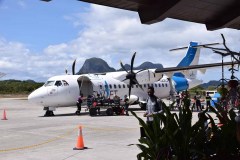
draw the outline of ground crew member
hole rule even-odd
[[[82,100],[81,96],[79,96],[76,104],[77,105],[77,109],[76,114],[79,115],[80,115],[81,109]]]

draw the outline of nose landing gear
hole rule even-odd
[[[44,117],[54,116],[54,112],[52,112],[56,109],[55,108],[49,107],[44,107],[43,111],[44,110],[46,110],[45,115],[44,113]]]

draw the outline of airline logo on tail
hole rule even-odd
[[[187,66],[194,65],[198,64],[199,60],[200,50],[201,49],[196,47],[196,48],[194,47],[199,45],[198,44],[197,42],[190,42],[190,44],[189,44],[187,52],[185,56],[177,66],[178,67],[183,67]],[[174,76],[183,77],[185,77],[182,73],[178,72],[174,74]]]

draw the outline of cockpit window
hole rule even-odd
[[[66,86],[70,85],[66,82],[68,81],[62,80],[63,81],[63,85]]]
[[[62,86],[62,82],[59,80],[58,79],[55,83],[56,86]]]
[[[54,85],[54,82],[56,81],[48,81],[44,84],[45,88],[46,86],[50,86]]]

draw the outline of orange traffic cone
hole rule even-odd
[[[76,146],[76,147],[72,149],[74,150],[82,150],[87,148],[88,147],[84,147],[84,144],[82,132],[82,126],[79,126],[78,136]]]
[[[3,120],[7,120],[6,116],[6,112],[4,108],[3,115],[2,121]]]

